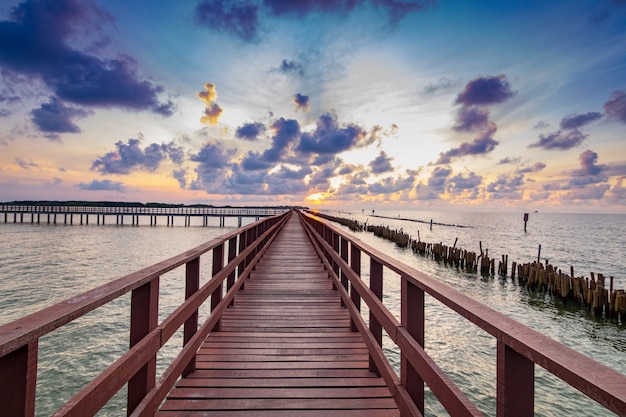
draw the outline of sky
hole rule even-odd
[[[298,205],[336,209],[411,208],[481,210],[626,212],[626,0],[337,0],[185,0],[181,1],[73,0],[4,0],[0,6],[0,200],[72,200],[152,202],[225,205]]]

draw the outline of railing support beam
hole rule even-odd
[[[497,343],[497,408],[496,412],[498,417],[530,417],[534,415],[534,363],[517,352],[500,340]]]
[[[375,296],[382,301],[383,295],[383,265],[375,259],[370,258],[370,289]],[[382,325],[376,317],[374,313],[370,309],[369,316],[369,324],[371,333],[379,346],[382,346]],[[380,376],[379,371],[376,366],[373,358],[370,354],[369,363],[369,369],[374,372],[375,372]]]
[[[350,263],[351,269],[355,272],[357,276],[361,277],[361,252],[359,248],[351,243],[350,252]],[[351,283],[350,288],[350,294],[351,300],[354,305],[359,312],[361,311],[361,298],[355,288]],[[356,332],[358,331],[356,324],[351,317],[351,331]]]
[[[147,283],[132,291],[131,300],[130,347],[132,347],[139,342],[151,331],[156,328],[158,321],[158,308],[159,278],[157,277]],[[154,356],[128,381],[127,415],[130,415],[132,412],[155,384],[156,378],[156,356]]]
[[[423,349],[425,341],[424,335],[425,331],[425,292],[411,283],[405,277],[401,277],[401,324]],[[417,371],[408,361],[404,353],[401,353],[401,382],[405,387],[419,411],[424,415],[424,381]]]
[[[212,277],[216,275],[221,271],[224,266],[224,245],[223,243],[213,249]],[[211,295],[211,311],[214,311],[219,305],[222,299],[223,286],[220,282],[220,284]],[[212,331],[220,331],[220,321],[218,321]]]
[[[1,415],[21,417],[32,417],[35,413],[35,402],[37,371],[38,341],[36,340],[0,358],[0,396],[0,403],[2,406]]]
[[[198,257],[186,264],[186,276],[185,299],[188,299],[198,291],[200,282],[200,259]],[[198,327],[198,309],[185,321],[184,325],[183,346],[185,346],[190,341],[197,331]],[[196,358],[195,354],[183,372],[183,377],[196,370]]]

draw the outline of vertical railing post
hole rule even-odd
[[[156,328],[158,321],[158,306],[159,284],[159,276],[139,287],[133,290],[131,295],[130,340],[130,348],[136,344],[151,331]],[[156,377],[156,354],[128,381],[127,413],[129,416],[149,391],[155,385]]]
[[[497,404],[496,415],[499,417],[528,417],[534,415],[534,362],[528,359],[508,346],[502,341],[498,339],[497,346]]]
[[[382,301],[383,295],[383,265],[376,260],[370,257],[370,289],[375,296]],[[369,323],[370,331],[377,343],[382,347],[382,326],[375,316],[370,307],[369,318]],[[380,374],[375,364],[372,356],[370,354],[369,361],[369,369],[379,374]]]
[[[425,296],[424,291],[408,281],[406,277],[401,277],[401,324],[422,348],[424,347],[425,315]],[[424,381],[412,365],[407,360],[405,354],[401,351],[401,382],[408,392],[419,411],[424,415]]]
[[[0,415],[23,417],[32,417],[35,413],[35,406],[38,348],[38,340],[36,340],[0,358],[0,399],[1,408]]]
[[[228,261],[229,265],[237,255],[237,236],[233,236],[229,241],[228,246]],[[227,279],[227,291],[231,289],[235,282],[236,274],[236,270],[234,269],[229,275]]]
[[[361,253],[360,249],[353,244],[351,244],[350,253],[350,262],[351,268],[360,278],[361,274]],[[361,311],[361,298],[353,285],[350,288],[350,294],[351,300],[359,312]],[[358,331],[356,324],[351,317],[351,331],[355,332]]]
[[[348,240],[344,237],[340,237],[338,243],[340,247],[340,256],[347,264],[348,260]],[[346,291],[348,291],[348,279],[345,273],[341,271],[341,282]],[[341,301],[341,306],[345,306],[343,299]]]
[[[220,272],[224,265],[224,245],[223,243],[213,249],[212,277],[215,277],[216,274]],[[221,282],[218,287],[214,291],[211,296],[211,311],[214,311],[222,300],[222,296],[223,286]],[[221,320],[216,323],[212,331],[220,331],[220,326]]]
[[[200,262],[199,257],[194,259],[186,264],[186,276],[185,299],[187,299],[198,291],[200,282]],[[196,309],[192,315],[186,320],[184,324],[183,345],[186,345],[191,339],[197,331],[198,325],[198,310]],[[195,371],[196,367],[196,356],[195,354],[183,372],[183,376],[187,376],[191,372]]]

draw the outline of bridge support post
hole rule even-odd
[[[187,299],[193,295],[198,291],[200,283],[200,263],[199,258],[196,258],[186,264],[186,276],[185,299]],[[183,346],[185,346],[191,339],[197,331],[198,325],[198,309],[184,322],[184,335]],[[194,355],[190,362],[185,368],[183,372],[183,377],[196,370],[196,355]]]
[[[213,249],[212,277],[213,277],[220,272],[224,265],[224,245],[223,243]],[[218,306],[222,299],[222,294],[223,288],[221,283],[211,295],[211,312]],[[220,331],[220,321],[218,321],[212,331]]]
[[[375,259],[370,258],[370,289],[379,300],[382,300],[383,296],[383,265]],[[379,346],[382,346],[382,326],[371,310],[370,309],[369,318],[369,325],[371,334],[372,334]],[[370,354],[369,363],[369,369],[374,372],[376,372],[380,377],[380,374],[371,355]]]
[[[497,345],[497,404],[496,415],[499,417],[530,417],[534,415],[534,362],[528,359],[508,346],[502,341],[498,340]]]
[[[2,404],[2,415],[21,417],[31,417],[35,415],[35,405],[38,351],[38,341],[34,341],[0,358],[0,368],[2,371],[0,374],[0,404]]]
[[[229,239],[228,248],[228,264],[237,256],[237,236]],[[227,278],[227,292],[231,289],[235,282],[236,274],[235,276],[236,270],[233,270]]]
[[[359,248],[355,245],[351,245],[350,256],[350,261],[351,269],[359,276],[361,276],[361,252]],[[352,285],[350,288],[350,294],[351,300],[359,312],[361,311],[361,299],[359,295],[355,290]],[[351,317],[351,332],[357,332],[358,330],[356,324]]]
[[[136,344],[151,331],[156,328],[158,321],[158,307],[159,277],[156,278],[132,291],[131,298],[130,348]],[[132,412],[155,384],[156,380],[156,354],[128,381],[127,413],[129,416]]]
[[[348,243],[347,239],[338,236],[338,242],[341,259],[342,258],[347,264],[348,260]],[[344,273],[340,271],[339,272],[341,273],[340,278],[342,286],[345,288],[346,292],[348,291],[348,280]],[[341,306],[345,305],[342,298]],[[337,264],[337,268],[339,271],[339,266]]]
[[[422,348],[424,347],[425,315],[425,296],[424,291],[411,283],[404,277],[401,277],[401,324]],[[424,380],[409,362],[403,353],[401,355],[401,382],[411,397],[419,411],[424,415]]]

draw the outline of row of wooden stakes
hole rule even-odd
[[[546,293],[554,297],[558,297],[565,303],[571,302],[579,305],[597,315],[626,320],[626,292],[622,289],[613,290],[613,277],[609,277],[609,289],[605,288],[605,277],[601,274],[591,274],[590,278],[580,277],[575,277],[573,267],[570,267],[570,275],[565,274],[546,260],[545,265],[537,260],[531,263],[519,264],[512,262],[511,267],[511,278],[515,280],[516,274],[519,284],[536,292]],[[354,220],[340,218],[318,213],[314,215],[342,224],[354,231],[361,231],[365,230],[373,233],[378,237],[394,242],[397,246],[410,249],[414,252],[449,266],[458,268],[468,272],[479,272],[483,275],[508,275],[508,255],[502,255],[496,268],[496,258],[490,258],[487,250],[483,251],[480,243],[480,253],[465,250],[456,247],[456,239],[453,246],[448,246],[441,243],[428,243],[420,240],[418,230],[418,240],[413,239],[401,229],[397,230],[384,226],[367,225]]]

